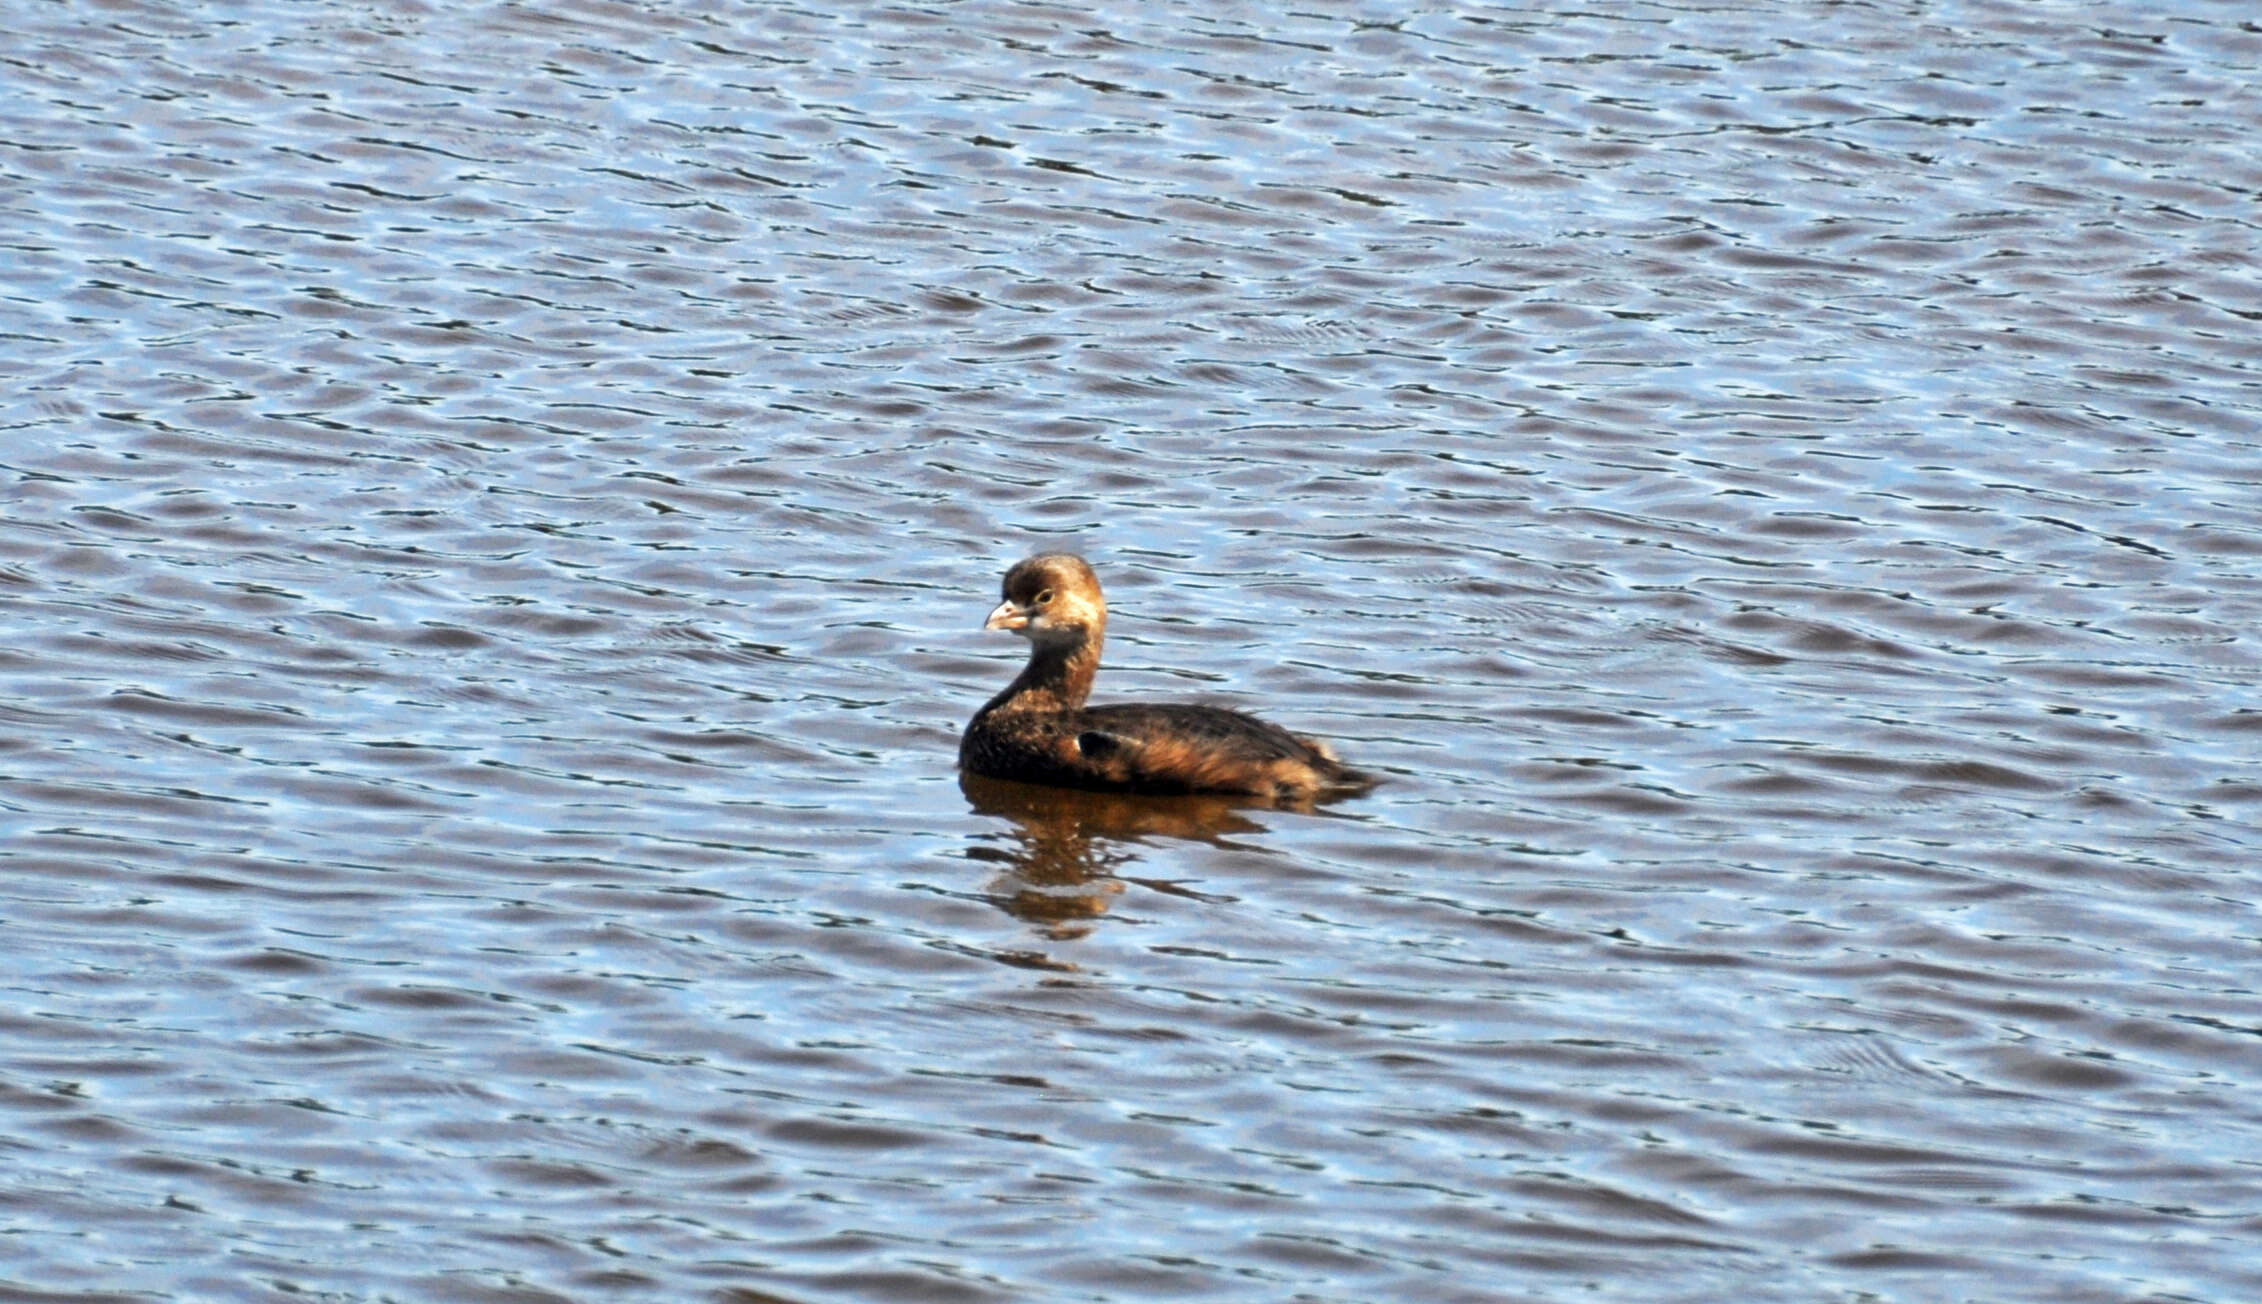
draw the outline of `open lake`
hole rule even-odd
[[[2249,1304],[2262,1289],[2262,27],[2237,3],[754,3],[0,4],[0,1294],[5,1301],[712,1301],[716,1303],[1992,1301]],[[1258,710],[1388,777],[1375,794],[1307,813],[961,784],[957,732],[1026,651],[980,625],[1012,560],[1051,549],[1087,555],[1114,603],[1099,700],[1188,698]]]

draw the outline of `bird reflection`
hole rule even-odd
[[[961,772],[961,788],[977,813],[1008,818],[1014,827],[1003,835],[984,835],[969,855],[1001,865],[1001,878],[991,886],[1004,910],[1061,938],[1086,934],[1124,888],[1117,869],[1138,859],[1138,843],[1157,837],[1217,842],[1232,834],[1264,832],[1264,826],[1247,817],[1248,799],[1223,796],[1156,796],[1077,790],[994,779]]]

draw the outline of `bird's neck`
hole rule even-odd
[[[1096,632],[1073,642],[1035,644],[1028,665],[1014,681],[985,708],[985,712],[1001,710],[1028,711],[1065,711],[1080,708],[1089,696],[1097,672],[1104,635]]]

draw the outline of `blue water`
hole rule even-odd
[[[2260,33],[2224,5],[1497,8],[964,5],[701,9],[585,3],[438,9],[299,5],[0,8],[14,36],[0,110],[0,1149],[0,1292],[35,1299],[1397,1300],[2256,1299],[2256,893],[2262,770],[2262,358],[2255,352]],[[1255,709],[1388,776],[1375,795],[1312,813],[961,787],[955,737],[1022,649],[978,628],[1014,558],[1066,547],[1092,559],[1113,605],[1102,699],[1194,698]]]

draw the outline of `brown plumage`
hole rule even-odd
[[[1002,600],[984,627],[1018,633],[1033,645],[1029,664],[1011,684],[976,713],[961,740],[960,765],[976,775],[1079,788],[1152,793],[1226,793],[1291,804],[1306,804],[1318,797],[1362,792],[1376,780],[1341,763],[1327,744],[1288,732],[1240,711],[1185,703],[1086,706],[1104,642],[1107,610],[1097,577],[1081,557],[1049,553],[1020,562],[1004,576]]]

